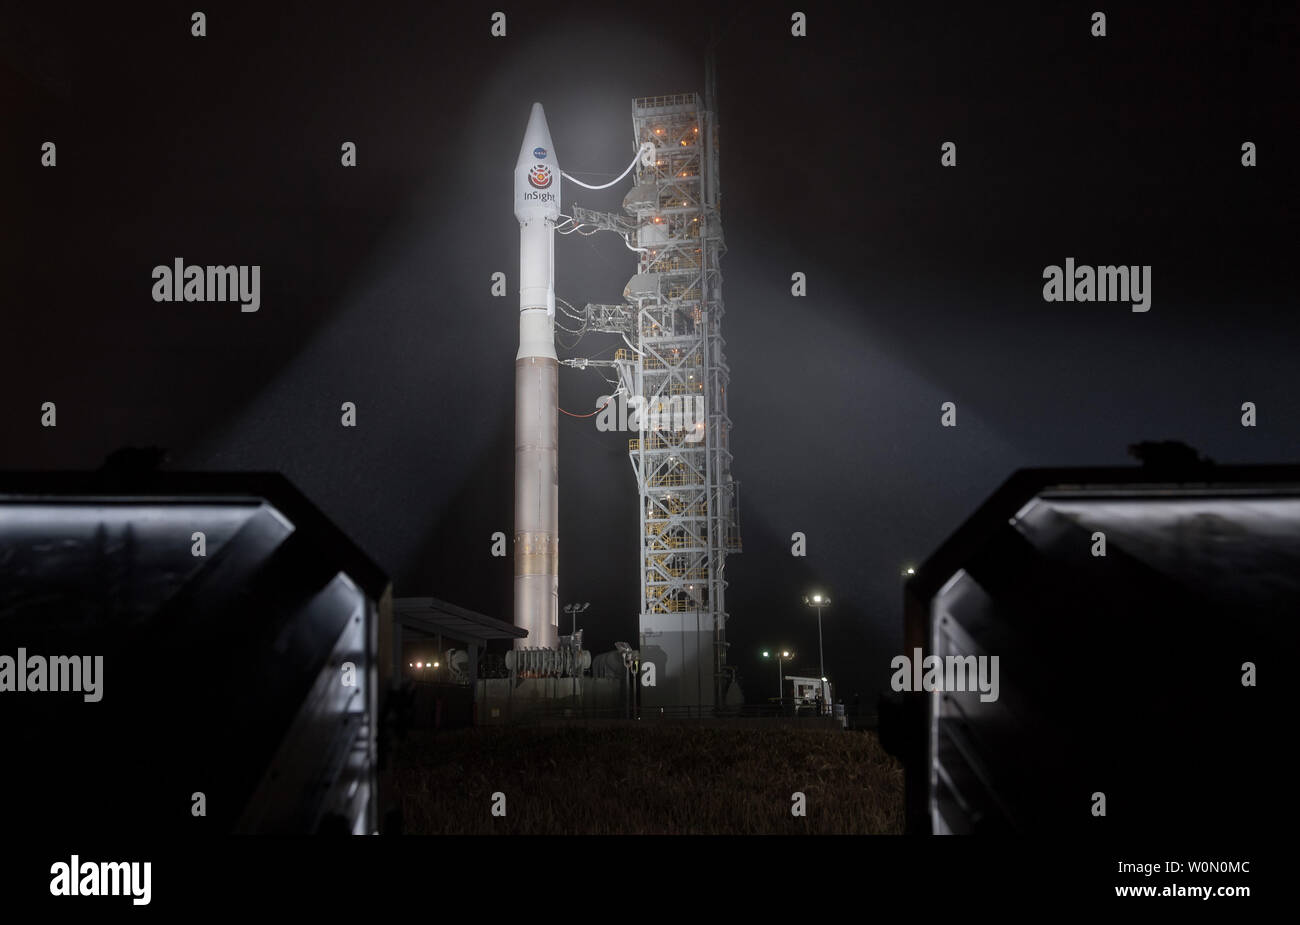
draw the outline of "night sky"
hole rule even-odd
[[[1126,464],[1126,445],[1142,439],[1182,439],[1221,463],[1300,462],[1300,324],[1295,309],[1298,12],[1293,4],[1182,4],[1156,14],[1110,5],[1107,38],[1090,36],[1091,5],[865,4],[846,14],[833,4],[646,5],[361,3],[233,4],[109,4],[89,13],[29,4],[0,20],[0,197],[6,217],[0,267],[6,286],[0,342],[0,467],[87,470],[123,444],[168,447],[170,470],[282,470],[392,575],[396,596],[432,595],[510,620],[512,562],[490,556],[491,534],[512,531],[513,374],[518,335],[518,224],[512,213],[512,172],[531,102],[544,103],[561,167],[591,182],[615,177],[632,157],[631,98],[702,89],[705,28],[712,17],[724,28],[717,51],[729,398],[745,553],[728,560],[731,653],[751,702],[776,693],[762,646],[796,647],[792,674],[816,672],[816,622],[799,598],[816,587],[836,600],[825,616],[827,670],[842,697],[875,697],[901,644],[901,569],[921,561],[1018,467]],[[583,622],[595,652],[637,638],[637,498],[623,435],[561,416],[561,601],[591,601]],[[151,269],[180,257],[189,263],[261,265],[261,311],[243,314],[235,303],[154,303]],[[617,302],[636,263],[622,241],[610,236],[557,239],[557,294],[572,303]],[[1042,270],[1069,257],[1082,264],[1152,265],[1151,311],[1119,303],[1044,303]],[[587,413],[606,388],[595,372],[561,369],[561,407]],[[591,193],[564,183],[564,203],[615,211],[629,184]],[[609,357],[617,341],[593,334],[566,355]],[[808,38],[790,37],[790,10],[808,13]],[[207,13],[208,37],[190,37],[192,9]],[[356,402],[359,427],[340,427],[341,402]],[[943,401],[957,402],[958,427],[939,427]],[[488,35],[495,9],[508,12],[507,37]],[[43,401],[57,402],[58,427],[39,426]],[[342,142],[358,144],[358,167],[339,166]],[[57,142],[58,167],[40,166],[42,142]],[[1259,426],[1240,426],[1242,402],[1257,403]],[[792,272],[807,273],[808,297],[790,296]],[[789,555],[793,531],[808,535],[807,558]],[[957,143],[958,166],[940,167],[942,142]],[[490,276],[507,273],[508,297],[490,297]],[[1241,166],[1241,142],[1257,144],[1258,167]]]

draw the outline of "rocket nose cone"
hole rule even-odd
[[[556,163],[552,142],[544,110],[540,102],[535,102],[532,106],[516,166],[521,166],[527,162],[545,161],[552,164]]]

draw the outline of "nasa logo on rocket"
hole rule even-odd
[[[543,164],[535,164],[528,174],[528,180],[533,187],[540,189],[548,188],[552,182],[552,174],[549,168]]]

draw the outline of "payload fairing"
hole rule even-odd
[[[528,638],[515,640],[515,648],[556,647],[558,640],[558,363],[554,345],[554,237],[560,206],[561,175],[542,105],[534,102],[514,172],[514,212],[520,224],[520,344],[516,359],[514,590],[514,624],[529,631]]]

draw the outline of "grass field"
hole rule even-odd
[[[733,729],[684,725],[629,725],[588,728],[576,726],[498,727],[412,734],[394,750],[393,781],[407,834],[900,834],[903,826],[903,781],[901,765],[881,749],[873,733],[791,728]],[[806,817],[792,815],[792,796],[797,790],[806,796]],[[493,817],[491,809],[496,791],[505,794],[505,817]]]

